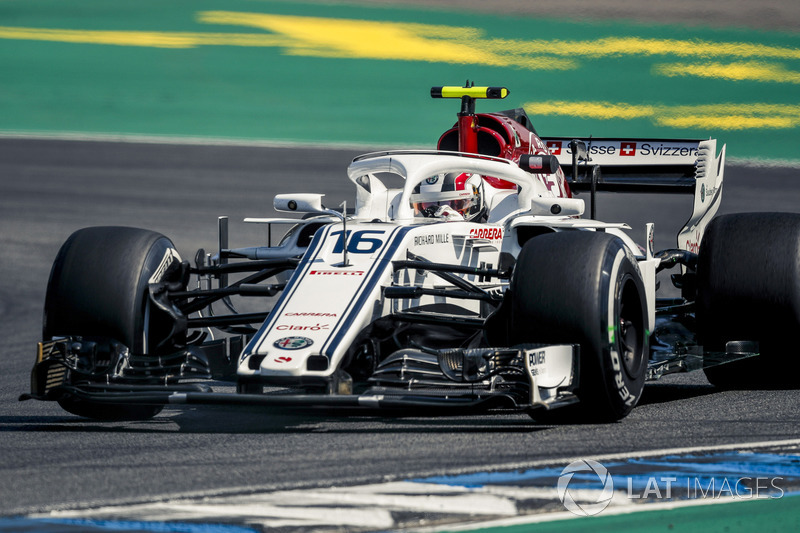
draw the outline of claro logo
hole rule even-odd
[[[317,331],[328,330],[330,326],[329,324],[325,324],[315,323],[317,324],[307,325],[285,324],[277,325],[275,329],[279,331]]]

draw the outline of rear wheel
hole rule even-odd
[[[127,346],[132,353],[155,353],[172,348],[167,339],[172,327],[171,319],[163,312],[150,305],[148,294],[148,283],[159,281],[170,264],[181,260],[171,241],[162,235],[151,231],[124,227],[94,227],[79,230],[72,234],[62,246],[53,264],[46,294],[44,313],[43,338],[48,339],[58,336],[93,336],[113,339]],[[76,415],[104,420],[121,419],[148,419],[161,411],[162,406],[138,405],[131,406],[93,402],[70,396],[58,400],[61,407]]]
[[[513,343],[560,343],[579,344],[581,352],[577,394],[581,402],[571,414],[560,410],[550,416],[546,413],[533,413],[534,418],[546,418],[553,421],[578,419],[596,421],[614,421],[626,416],[633,408],[641,396],[647,369],[648,347],[647,318],[644,285],[637,265],[620,239],[604,233],[581,231],[570,231],[542,235],[529,240],[523,247],[514,269],[512,283],[511,339]]]
[[[728,341],[758,341],[760,356],[705,369],[705,374],[711,383],[723,388],[800,387],[800,352],[796,335],[800,329],[800,215],[792,213],[741,213],[716,217],[706,229],[699,252],[697,271],[698,284],[697,307],[698,339],[705,351],[724,351]]]

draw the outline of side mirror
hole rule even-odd
[[[341,204],[342,210],[340,212],[323,207],[322,202],[322,198],[325,194],[311,193],[299,193],[297,194],[279,194],[274,197],[273,206],[276,211],[322,214],[338,217],[342,223],[342,234],[344,235],[343,252],[343,260],[340,266],[350,266],[347,253],[347,231],[346,226],[347,216],[346,201]]]
[[[582,199],[566,198],[553,198],[537,197],[532,199],[531,206],[531,214],[536,215],[565,216],[579,216],[583,214],[585,209],[585,204]]]
[[[274,197],[273,207],[276,211],[285,212],[313,213],[326,214],[330,214],[329,210],[325,209],[322,204],[322,198],[325,194],[309,193],[302,193],[300,194],[279,194]]]

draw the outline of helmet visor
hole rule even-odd
[[[412,204],[416,215],[423,216],[432,216],[438,208],[439,206],[448,205],[455,211],[459,213],[466,218],[475,200],[471,197],[467,198],[455,199],[431,202],[416,202]]]

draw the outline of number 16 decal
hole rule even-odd
[[[347,244],[347,252],[355,254],[365,254],[372,253],[379,249],[383,243],[382,239],[374,237],[369,237],[366,235],[382,235],[386,232],[383,230],[364,230],[353,232],[348,230],[346,234]],[[330,233],[331,236],[339,236],[333,250],[333,253],[342,253],[344,250],[344,234],[341,230]]]

